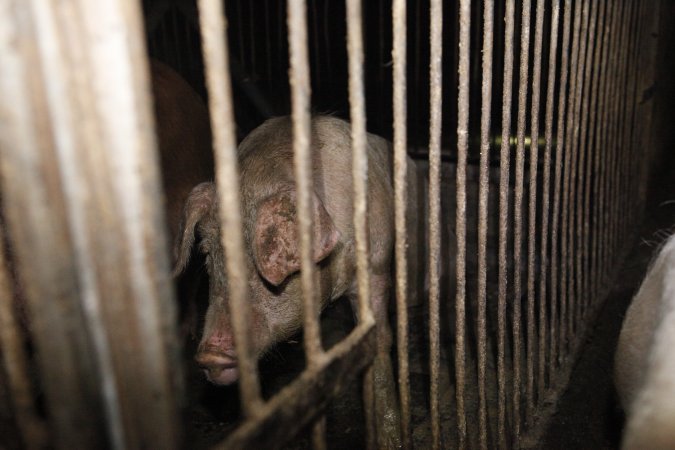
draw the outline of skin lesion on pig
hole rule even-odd
[[[268,120],[246,137],[239,146],[238,151],[244,234],[252,323],[252,346],[259,356],[276,344],[290,338],[302,328],[302,291],[300,277],[299,239],[296,226],[296,194],[293,174],[292,125],[289,116]],[[318,273],[318,289],[322,309],[331,302],[343,296],[348,297],[356,311],[356,294],[350,125],[335,117],[317,116],[311,122],[313,181],[313,236],[315,245],[313,257]],[[387,311],[390,298],[394,235],[391,145],[382,138],[368,134],[368,215],[370,247],[372,303],[376,320],[377,354],[374,362],[376,423],[380,448],[398,448],[400,444],[399,412],[390,354],[392,340]],[[193,188],[185,203],[181,227],[176,240],[176,274],[185,268],[197,238],[201,250],[206,254],[209,278],[209,302],[201,338],[195,359],[211,382],[224,385],[236,382],[238,377],[236,348],[230,321],[224,251],[220,245],[217,192],[214,183],[202,183]]]

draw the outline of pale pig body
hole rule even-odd
[[[299,274],[299,245],[296,229],[295,179],[293,165],[293,138],[290,118],[284,117],[267,121],[251,133],[241,144],[238,151],[244,231],[250,299],[253,349],[260,356],[273,345],[290,337],[300,330],[302,318],[302,292]],[[313,183],[315,261],[318,274],[321,307],[346,294],[356,307],[355,252],[350,136],[349,124],[334,117],[314,117],[311,123]],[[390,358],[391,338],[387,315],[387,308],[390,296],[394,234],[391,148],[386,140],[368,134],[367,149],[369,167],[368,198],[372,302],[376,319],[378,349],[375,362],[377,423],[379,434],[387,437],[380,446],[396,446],[398,442],[398,412]],[[224,257],[220,241],[216,194],[213,183],[204,183],[194,188],[186,204],[183,233],[178,249],[178,270],[188,259],[196,228],[201,240],[199,247],[207,256],[210,296],[203,334],[196,358],[213,383],[228,384],[238,380],[237,358],[230,321]]]
[[[675,449],[675,236],[671,236],[662,248],[626,313],[618,343],[615,358],[615,380],[620,399],[627,417],[622,446],[626,449]]]

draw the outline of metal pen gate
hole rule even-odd
[[[639,0],[557,0],[422,2],[391,1],[390,13],[395,206],[396,212],[396,347],[402,438],[404,448],[505,448],[533,446],[568,378],[575,357],[611,283],[623,250],[641,216],[649,172],[651,104],[644,96],[654,77],[655,44],[647,38],[657,26],[658,4]],[[51,2],[0,0],[0,166],[3,238],[0,265],[1,421],[8,448],[175,448],[184,446],[180,412],[183,382],[156,153],[141,5],[129,0]],[[301,0],[288,0],[283,11],[288,29],[290,101],[293,122],[304,300],[304,341],[308,364],[300,377],[270,399],[264,401],[248,333],[249,314],[236,161],[237,138],[231,76],[233,47],[242,59],[247,41],[228,42],[223,2],[199,0],[197,8],[212,128],[222,227],[241,380],[242,422],[218,448],[279,448],[311,424],[312,446],[326,449],[324,409],[347,383],[363,381],[364,446],[375,448],[373,397],[374,318],[369,304],[365,136],[368,92],[365,81],[363,4],[356,0],[346,1],[346,20],[349,116],[352,125],[353,169],[359,305],[357,326],[344,341],[326,351],[322,346],[313,274],[309,185],[310,62],[321,52],[308,46],[308,19],[318,11]],[[406,245],[412,230],[405,230],[407,153],[412,146],[420,167],[428,167],[429,240],[427,322],[408,314]],[[419,129],[407,103],[409,5],[428,15],[429,27],[429,132],[409,145],[408,126]],[[421,326],[429,342],[425,389],[411,388],[412,328]],[[441,267],[454,264],[455,290],[442,296]],[[440,226],[443,213],[453,218],[456,240]],[[443,261],[442,248],[456,245],[454,261]],[[454,211],[444,210],[441,199],[453,196]],[[257,101],[264,116],[275,109]]]

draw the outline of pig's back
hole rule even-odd
[[[213,178],[213,158],[211,150],[211,137],[209,119],[207,108],[196,92],[170,67],[157,61],[151,61],[151,74],[158,143],[164,191],[166,195],[167,218],[172,243],[177,233],[183,206],[191,190],[195,185]]]

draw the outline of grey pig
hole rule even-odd
[[[622,449],[675,449],[675,236],[671,236],[660,251],[626,313],[615,354],[615,384],[627,418],[622,443]]]
[[[252,325],[252,348],[260,356],[272,346],[289,338],[301,329],[303,315],[298,240],[296,233],[296,196],[293,166],[292,125],[289,116],[268,120],[248,135],[238,147],[238,158]],[[351,165],[350,128],[348,122],[329,116],[317,116],[311,120],[311,139],[313,174],[314,261],[317,265],[321,308],[342,296],[347,296],[356,311],[355,246]],[[396,448],[400,446],[399,412],[390,355],[392,340],[387,311],[390,297],[394,237],[392,155],[390,143],[377,136],[368,133],[367,148],[369,169],[368,192],[368,213],[371,274],[371,294],[376,324],[377,352],[374,363],[376,425],[380,448]],[[220,241],[216,189],[213,183],[202,183],[193,189],[185,205],[181,234],[176,244],[177,273],[185,267],[197,232],[200,250],[206,254],[209,279],[209,302],[202,337],[197,351],[196,360],[212,383],[224,385],[234,383],[239,377],[234,339],[230,322],[224,256]],[[408,171],[409,177],[416,175],[411,162]],[[414,187],[417,182],[409,179],[409,184]]]

